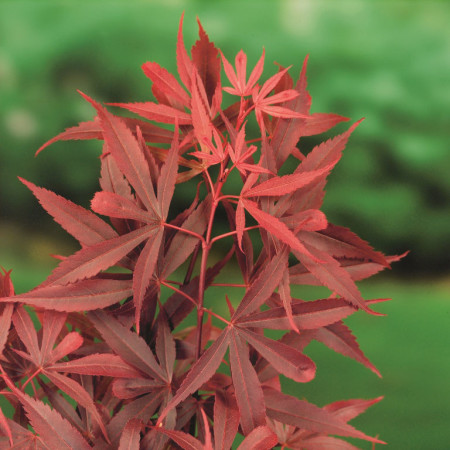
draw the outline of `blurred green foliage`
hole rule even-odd
[[[150,83],[139,69],[146,60],[156,61],[175,73],[175,43],[179,18],[185,9],[185,40],[188,47],[196,40],[195,16],[198,15],[210,37],[231,60],[242,47],[247,52],[250,63],[255,63],[264,45],[266,52],[266,77],[275,72],[274,60],[284,65],[295,64],[290,73],[296,78],[305,55],[310,54],[308,74],[314,112],[335,112],[356,120],[363,116],[367,119],[354,133],[342,160],[330,177],[324,208],[332,221],[351,228],[378,248],[390,254],[413,250],[402,266],[412,272],[424,271],[443,272],[449,268],[450,181],[449,122],[448,116],[450,65],[449,2],[379,1],[188,1],[77,1],[0,1],[0,194],[1,221],[55,229],[25,187],[17,181],[17,174],[86,206],[97,188],[100,146],[97,142],[72,142],[55,144],[36,159],[32,155],[41,144],[66,128],[94,116],[91,108],[75,91],[80,89],[102,102],[141,101],[151,98]],[[302,139],[299,148],[308,151],[318,139]],[[345,123],[324,136],[330,137],[345,129]]]

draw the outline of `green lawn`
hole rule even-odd
[[[450,360],[449,356],[450,338],[449,330],[450,318],[450,283],[433,280],[395,280],[379,278],[360,285],[365,298],[392,297],[393,301],[377,306],[380,312],[387,313],[386,317],[372,317],[360,312],[346,320],[358,338],[361,347],[383,375],[382,380],[360,364],[334,353],[317,342],[309,346],[306,353],[317,362],[317,378],[311,382],[301,386],[286,382],[286,387],[290,393],[302,396],[320,406],[333,401],[349,398],[371,398],[384,395],[384,400],[354,421],[354,425],[372,435],[378,434],[393,449],[448,449],[450,440],[449,418],[450,414]]]

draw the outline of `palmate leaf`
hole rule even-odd
[[[205,446],[197,439],[191,435],[179,430],[169,430],[162,427],[156,427],[155,430],[166,435],[182,448],[182,449],[187,450],[205,450]]]
[[[245,198],[243,201],[243,205],[245,208],[259,224],[262,227],[269,233],[281,241],[289,246],[292,250],[302,254],[308,255],[311,260],[316,260],[315,256],[311,254],[309,250],[302,244],[292,231],[288,229],[286,225],[274,216],[260,209],[256,203]]]
[[[249,433],[241,444],[238,448],[238,450],[269,450],[275,447],[278,442],[277,436],[268,426],[264,425],[256,428]]]
[[[132,295],[132,280],[111,279],[95,277],[86,280],[82,280],[65,286],[57,285],[53,285],[37,288],[29,292],[12,297],[0,298],[0,302],[8,302],[15,301],[38,307],[42,307],[53,310],[66,312],[83,311],[107,307],[120,301]]]
[[[321,264],[311,258],[306,254],[293,250],[294,253],[299,260],[311,273],[315,277],[324,285],[343,297],[347,301],[353,305],[371,314],[378,315],[383,315],[370,309],[365,303],[357,287],[347,272],[342,268],[338,262],[327,253],[320,250],[314,247],[307,245],[307,249],[314,255],[316,260],[320,260]]]
[[[314,333],[314,339],[322,343],[338,353],[351,358],[362,364],[374,372],[377,376],[381,377],[379,370],[372,364],[362,351],[359,346],[354,336],[348,327],[342,322],[337,322],[326,327],[318,329]]]
[[[271,418],[279,421],[288,424],[314,432],[330,434],[334,434],[362,439],[377,443],[383,443],[383,441],[368,436],[349,425],[329,412],[303,400],[298,399],[282,393],[271,388],[264,388],[264,396],[266,404],[267,415]]]
[[[230,356],[229,356],[233,382],[236,398],[240,414],[240,423],[244,435],[248,435],[254,429],[265,424],[266,420],[264,400],[263,392],[257,376],[256,372],[249,359],[248,350],[247,346],[242,341],[237,330],[233,329],[230,333]]]
[[[291,448],[295,449],[320,450],[326,449],[347,450],[359,450],[359,448],[346,441],[330,436],[316,435],[309,438],[300,438],[297,446],[293,443]]]
[[[363,413],[370,407],[379,402],[383,399],[383,395],[374,399],[367,400],[361,399],[357,399],[345,400],[332,403],[325,406],[324,405],[324,409],[333,413],[337,417],[346,422],[351,420],[359,415]]]
[[[131,219],[143,222],[148,224],[155,223],[155,219],[153,215],[139,207],[134,201],[113,192],[101,191],[102,192],[97,192],[91,202],[91,209],[99,214],[114,218]]]
[[[162,309],[158,317],[158,323],[155,350],[161,366],[166,372],[168,381],[172,379],[174,365],[176,358],[176,346],[174,338],[171,333],[171,330],[168,323],[165,311]]]
[[[148,239],[136,263],[133,276],[133,300],[135,307],[135,319],[138,335],[140,331],[140,325],[141,311],[143,304],[146,291],[150,283],[153,273],[155,269],[160,248],[164,233],[164,227],[159,227],[155,235]]]
[[[292,192],[314,181],[318,178],[329,172],[333,168],[337,161],[336,161],[318,169],[306,172],[306,171],[300,173],[287,175],[280,177],[274,177],[251,188],[243,192],[244,197],[273,196],[281,196]]]
[[[275,288],[278,286],[283,275],[284,270],[286,270],[286,263],[288,252],[284,250],[275,255],[264,267],[247,291],[235,312],[232,318],[232,322],[238,322],[240,318],[258,309],[272,294]]]
[[[147,239],[156,234],[159,228],[154,225],[148,225],[130,232],[126,234],[82,249],[65,259],[58,265],[47,279],[44,285],[62,285],[75,282],[82,279],[91,277],[96,275],[100,272],[113,266],[142,242]]]
[[[142,376],[141,373],[128,364],[119,356],[111,354],[90,354],[90,355],[80,358],[64,362],[52,364],[48,369],[60,372],[74,373],[86,375],[115,377],[122,378],[137,378]]]
[[[157,191],[157,198],[162,214],[162,219],[166,220],[173,195],[177,176],[179,151],[178,138],[179,140],[179,131],[176,123],[174,137],[170,150],[163,166],[158,180]]]
[[[41,146],[36,152],[36,156],[43,150],[50,145],[58,141],[75,140],[89,140],[94,139],[103,140],[103,134],[99,119],[95,118],[94,120],[80,123],[76,126],[68,128],[63,132],[54,137]],[[131,130],[135,130],[138,125],[140,128],[146,141],[153,142],[170,143],[172,139],[173,133],[169,130],[141,120],[129,118],[123,118],[124,121]]]
[[[103,420],[98,411],[92,398],[82,385],[67,376],[62,375],[55,371],[44,369],[43,374],[60,389],[72,398],[77,404],[86,409],[93,419],[99,426],[104,436],[108,438],[107,432]]]
[[[110,113],[99,104],[84,94],[80,92],[81,94],[97,111],[103,133],[104,139],[108,146],[108,149],[114,158],[120,170],[124,174],[147,209],[154,212],[155,216],[160,217],[161,214],[156,199],[148,167],[146,163],[144,155],[135,137],[122,119],[115,116]]]
[[[100,310],[92,311],[88,314],[89,320],[94,324],[95,328],[99,331],[106,343],[110,346],[112,350],[129,364],[151,377],[162,381],[166,381],[166,375],[157,362],[153,353],[146,343],[145,340],[125,327],[117,320],[105,312]]]
[[[169,124],[190,125],[192,122],[191,116],[187,113],[178,109],[162,104],[151,102],[137,102],[133,103],[109,103],[108,105],[126,109],[143,117],[149,120]]]
[[[158,392],[144,395],[126,404],[118,413],[117,412],[107,425],[108,434],[113,448],[118,448],[123,431],[129,421],[133,419],[140,419],[143,423],[147,423],[153,415],[161,403],[163,396],[163,392]]]
[[[230,329],[226,328],[215,341],[202,355],[193,365],[187,374],[177,392],[161,413],[158,419],[158,425],[162,422],[170,410],[174,408],[191,394],[196,391],[215,374],[217,369],[220,365],[223,357],[228,347],[229,341]]]
[[[28,187],[39,201],[42,206],[54,219],[59,224],[70,234],[78,240],[82,246],[90,246],[118,236],[113,228],[97,216],[90,211],[46,189],[36,186],[32,183],[20,178],[18,179]]]
[[[153,83],[153,87],[164,94],[169,101],[170,105],[181,110],[184,107],[189,107],[190,103],[190,99],[187,93],[180,85],[172,74],[155,62],[147,62],[142,65],[142,69],[147,77],[151,79]]]
[[[193,64],[186,51],[183,40],[182,27],[183,26],[184,12],[183,12],[180,20],[177,39],[176,55],[177,65],[178,72],[181,80],[186,87],[189,91],[191,87],[191,74],[193,70]]]
[[[122,433],[119,444],[119,450],[140,450],[140,434],[142,427],[142,421],[138,419],[130,419],[125,426]]]
[[[315,329],[332,324],[358,311],[345,299],[339,298],[328,298],[312,301],[299,301],[295,299],[291,305],[292,309],[292,317],[297,328],[301,330]],[[290,328],[290,322],[284,306],[279,306],[268,310],[251,314],[241,318],[235,322],[238,325],[247,327],[285,330]],[[375,299],[365,301],[366,304],[372,304],[388,300],[390,299]]]
[[[224,392],[217,390],[215,394],[214,409],[214,446],[215,450],[229,450],[233,443],[239,426],[240,416],[236,400],[236,397],[229,392]]]
[[[167,277],[175,271],[189,256],[193,252],[199,241],[195,236],[181,231],[178,231],[175,235],[165,255],[161,271],[164,277]],[[210,197],[207,197],[186,219],[181,225],[181,228],[194,232],[202,236],[205,231],[207,224],[207,215],[211,206]]]
[[[216,92],[217,87],[220,86],[220,73],[221,67],[218,49],[215,47],[214,43],[210,42],[209,38],[198,19],[197,19],[199,30],[199,39],[191,49],[192,61],[196,68],[197,72],[206,92],[209,104],[211,105],[213,97]]]
[[[314,113],[310,115],[311,97],[307,90],[306,69],[308,56],[305,57],[300,75],[295,87],[295,90],[299,93],[298,97],[288,102],[284,106],[299,113],[308,115],[308,120],[295,118],[288,118],[280,119],[276,122],[276,126],[271,141],[277,160],[277,168],[280,168],[297,144],[301,136],[308,136],[323,133],[340,122],[349,120],[348,118],[333,114]]]
[[[306,157],[298,167],[294,173],[310,172],[325,167],[330,164],[335,163],[339,160],[350,136],[357,126],[361,123],[363,119],[356,122],[345,132],[316,146]]]
[[[68,449],[76,448],[81,450],[86,449],[90,449],[91,447],[78,431],[66,420],[61,417],[59,413],[40,401],[32,398],[18,389],[7,376],[2,368],[3,378],[7,385],[12,391],[24,408],[32,426],[49,448]]]
[[[327,253],[331,256],[336,257],[355,258],[364,259],[389,267],[389,263],[383,254],[374,250],[369,244],[347,228],[328,223],[325,229],[315,232],[301,231],[298,237],[303,241]]]
[[[29,356],[21,352],[25,358],[31,361],[38,370],[44,375],[58,388],[68,395],[82,407],[86,408],[92,417],[99,426],[103,434],[107,437],[106,429],[104,425],[101,417],[91,397],[84,387],[74,380],[64,375],[58,374],[58,368],[51,368],[52,364],[76,350],[82,345],[83,339],[79,333],[73,332],[66,334],[59,344],[53,349],[55,343],[65,321],[66,315],[50,311],[43,314],[42,323],[43,329],[41,347],[39,345],[35,329],[27,312],[23,307],[18,307],[14,316],[14,321],[19,337],[29,352]]]
[[[250,330],[236,327],[237,333],[243,338],[264,358],[280,373],[298,382],[310,382],[315,376],[315,365],[313,361],[295,348],[285,344],[265,337]]]

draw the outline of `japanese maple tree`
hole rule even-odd
[[[179,80],[154,61],[142,65],[156,101],[109,104],[136,113],[137,119],[120,117],[82,92],[95,111],[95,119],[68,129],[45,144],[72,139],[96,139],[102,141],[100,189],[93,197],[90,211],[34,183],[21,179],[55,221],[80,243],[81,248],[71,256],[62,257],[50,276],[32,291],[15,295],[8,271],[0,272],[0,362],[2,393],[15,410],[12,418],[0,411],[0,443],[16,448],[137,449],[230,449],[240,433],[244,438],[238,449],[290,448],[294,449],[357,448],[336,436],[383,442],[350,426],[349,421],[379,400],[344,400],[320,407],[281,392],[281,378],[286,377],[303,384],[315,378],[316,365],[303,351],[313,339],[381,374],[360,349],[352,333],[342,320],[360,309],[378,316],[371,306],[386,299],[363,299],[355,283],[388,267],[400,257],[386,257],[348,229],[329,223],[321,208],[327,177],[339,160],[350,136],[361,121],[354,122],[347,131],[318,145],[305,155],[298,146],[301,137],[320,134],[348,119],[335,114],[310,113],[311,99],[306,87],[306,58],[296,84],[284,67],[263,82],[264,52],[253,69],[247,71],[247,55],[240,50],[233,64],[211,42],[199,22],[199,38],[188,55],[183,42],[181,20],[176,49]],[[312,301],[293,297],[291,285],[326,286],[331,295]],[[197,193],[183,211],[174,211],[171,202],[186,182],[195,184]],[[240,270],[240,279],[219,283],[216,278],[234,263]],[[217,232],[218,217],[227,217],[228,232]],[[221,295],[210,296],[206,307],[207,289],[221,285]],[[296,167],[286,176],[286,167]]]

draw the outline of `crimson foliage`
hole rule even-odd
[[[347,400],[320,407],[281,392],[281,376],[303,383],[315,378],[316,364],[302,352],[311,340],[318,340],[335,351],[355,359],[379,375],[377,368],[366,358],[343,319],[360,309],[373,315],[372,305],[385,299],[364,300],[354,282],[377,273],[399,257],[386,257],[346,228],[329,223],[320,209],[327,177],[340,158],[349,137],[360,122],[354,123],[346,132],[315,147],[305,157],[296,146],[301,137],[319,134],[348,119],[334,114],[310,113],[311,98],[306,88],[306,58],[296,85],[284,67],[262,84],[264,52],[247,79],[247,58],[243,50],[236,55],[234,67],[209,39],[199,23],[199,38],[189,56],[183,43],[181,21],[176,50],[178,73],[182,83],[155,62],[144,63],[143,71],[151,81],[155,102],[115,104],[144,118],[120,118],[84,94],[97,113],[93,120],[68,129],[41,147],[62,139],[102,139],[100,189],[91,201],[91,211],[30,182],[22,180],[56,222],[79,241],[82,249],[64,258],[46,280],[30,292],[14,295],[9,273],[0,273],[0,342],[3,393],[16,411],[11,419],[0,412],[0,430],[3,444],[17,448],[136,449],[181,448],[188,449],[230,449],[238,432],[245,437],[239,449],[266,449],[279,445],[291,449],[356,448],[335,435],[382,442],[355,429],[347,422],[381,399]],[[197,180],[197,194],[187,209],[175,216],[170,207],[177,185]],[[291,296],[292,285],[324,285],[332,291],[329,297],[308,302]],[[243,276],[239,284],[214,282],[220,272],[234,262]],[[204,303],[206,289],[216,284],[227,288],[228,296],[215,298],[210,309]],[[210,250],[221,240],[231,245],[228,254],[211,266]],[[229,231],[218,235],[216,225],[219,208],[227,214]],[[253,120],[260,134],[250,140],[245,125]],[[279,175],[287,160],[297,163],[292,174]],[[284,330],[279,340],[266,336],[264,330]],[[237,287],[246,288],[243,297],[233,305]],[[224,91],[232,100],[229,107],[221,108]],[[188,316],[194,316],[196,327],[182,325]],[[230,314],[219,315],[226,303]],[[36,328],[30,310],[41,325]],[[227,78],[222,85],[221,65]],[[240,191],[236,193],[236,179],[240,181]],[[162,127],[148,121],[170,125]]]

